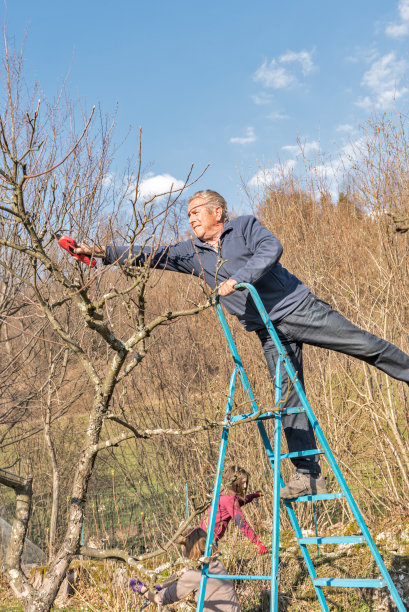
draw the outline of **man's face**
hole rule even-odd
[[[189,223],[193,231],[198,238],[204,241],[208,241],[213,240],[219,236],[221,228],[223,224],[221,221],[222,213],[222,208],[218,207],[214,209],[209,209],[207,208],[203,199],[198,198],[189,202],[188,211],[188,215]]]

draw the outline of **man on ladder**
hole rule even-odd
[[[392,344],[356,326],[312,293],[302,282],[279,263],[283,250],[280,241],[253,216],[241,216],[229,221],[226,201],[220,194],[211,190],[196,192],[190,199],[188,205],[189,222],[196,238],[155,249],[149,264],[154,267],[203,277],[211,288],[215,289],[217,275],[218,293],[227,312],[236,315],[247,331],[255,331],[260,338],[271,376],[274,377],[278,355],[276,347],[258,313],[247,294],[233,289],[239,283],[249,283],[255,286],[303,387],[302,347],[304,343],[336,351],[359,358],[396,379],[409,383],[409,356]],[[281,498],[288,499],[310,494],[326,494],[326,480],[320,476],[319,454],[292,459],[297,472],[281,491]],[[316,443],[312,427],[305,413],[283,415],[283,426],[290,452],[316,449]],[[130,257],[137,264],[143,264],[152,252],[147,246],[139,257],[140,247],[134,244],[132,251],[126,246],[92,246],[81,244],[73,251],[78,255],[102,257],[105,264],[124,264]],[[287,394],[288,378],[286,370],[282,367],[282,396],[287,398],[282,408],[295,405],[298,398],[293,387]]]

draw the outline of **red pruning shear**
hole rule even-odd
[[[87,255],[74,253],[74,249],[78,247],[77,242],[73,238],[66,236],[62,236],[58,241],[59,245],[64,249],[68,251],[73,258],[91,267],[91,268],[95,267],[96,263],[96,259],[90,259]]]

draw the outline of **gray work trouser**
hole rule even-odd
[[[274,325],[278,335],[293,364],[295,370],[304,388],[302,356],[302,347],[303,343],[333,350],[356,357],[376,367],[396,379],[409,383],[409,356],[392,344],[355,326],[329,305],[310,293],[302,303],[292,312]],[[282,420],[289,451],[293,452],[316,448],[314,433],[306,414],[302,413],[283,416]],[[257,332],[262,344],[270,374],[274,379],[278,353],[274,343],[265,327]],[[292,460],[298,472],[319,475],[319,454],[306,457]],[[284,406],[300,406],[298,395],[293,386]],[[288,382],[286,370],[282,366],[282,397],[286,397]]]

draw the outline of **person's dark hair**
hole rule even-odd
[[[190,528],[184,531],[179,537],[176,541],[176,543],[185,547],[185,554],[187,558],[193,560],[197,560],[204,554],[206,541],[206,533],[200,526],[195,528]]]
[[[239,498],[244,499],[246,496],[246,492],[243,488],[242,484],[243,478],[247,478],[247,482],[248,484],[249,476],[248,472],[241,467],[236,465],[232,465],[227,468],[224,473],[223,479],[229,493],[232,494],[238,495]]]
[[[189,205],[193,200],[197,199],[201,199],[206,207],[211,210],[221,206],[222,209],[222,220],[227,221],[229,217],[228,214],[227,204],[224,198],[218,192],[211,190],[204,190],[196,192],[188,201]]]

